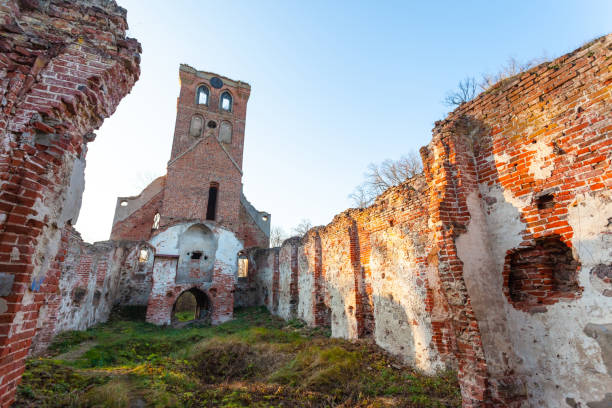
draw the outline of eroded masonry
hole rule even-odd
[[[231,319],[236,306],[263,305],[284,319],[299,318],[314,326],[331,327],[332,336],[352,339],[367,338],[428,374],[448,367],[458,369],[464,407],[606,407],[612,404],[612,173],[610,169],[612,137],[612,35],[602,37],[569,54],[500,83],[459,108],[434,126],[432,142],[421,150],[425,173],[383,193],[370,208],[343,211],[328,226],[312,228],[304,237],[290,238],[279,248],[268,248],[271,215],[258,210],[242,195],[242,162],[247,104],[251,89],[248,84],[181,64],[175,133],[166,175],[155,180],[136,197],[118,197],[110,241],[86,244],[74,229],[84,185],[85,153],[94,133],[132,87],[139,74],[139,43],[126,37],[126,12],[110,0],[0,0],[0,133],[0,406],[10,406],[28,354],[40,353],[59,331],[85,328],[106,320],[114,305],[146,305],[148,322],[172,325],[178,297],[191,292],[197,301],[196,318],[216,324]]]

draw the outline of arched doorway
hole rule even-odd
[[[173,306],[171,319],[172,325],[181,326],[196,322],[206,323],[210,321],[210,302],[207,295],[202,291],[196,288],[192,288],[181,293],[176,300]]]

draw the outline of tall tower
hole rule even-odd
[[[111,235],[111,240],[147,240],[159,231],[182,222],[197,221],[210,221],[234,233],[245,247],[257,246],[267,247],[269,242],[271,214],[257,210],[242,194],[242,169],[246,111],[251,88],[249,84],[204,71],[199,71],[187,65],[181,65],[179,70],[180,91],[177,103],[177,114],[172,149],[166,175],[155,180],[137,196],[118,197]]]
[[[247,103],[250,95],[250,85],[208,72],[198,71],[187,65],[180,65],[180,94],[178,98],[176,122],[172,150],[168,168],[163,204],[160,213],[160,226],[191,219],[213,220],[225,228],[237,232],[240,228],[239,218],[240,214],[242,186],[242,163]]]

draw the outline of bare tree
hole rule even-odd
[[[312,222],[308,219],[302,219],[298,225],[293,229],[293,233],[298,236],[302,237],[313,227]]]
[[[443,101],[445,105],[450,106],[458,106],[473,99],[476,95],[477,83],[473,77],[466,77],[464,80],[460,81],[456,90],[447,93],[447,94]]]
[[[365,181],[357,187],[349,196],[357,207],[363,208],[371,204],[378,195],[382,193],[390,187],[398,185],[410,178],[422,172],[422,164],[421,159],[416,152],[413,151],[395,161],[388,159],[379,164],[371,163],[365,175]]]
[[[517,59],[511,56],[496,74],[482,74],[482,79],[478,86],[483,90],[486,90],[497,83],[505,79],[507,79],[526,71],[544,61],[546,59],[542,57],[524,63],[520,63]]]
[[[499,82],[517,75],[549,60],[544,51],[542,56],[533,59],[524,63],[522,63],[513,57],[509,57],[505,64],[494,74],[483,74],[482,79],[479,85],[482,90],[486,90]]]
[[[365,208],[373,203],[374,197],[364,184],[359,184],[355,189],[349,196],[356,208]]]
[[[385,191],[390,187],[398,185],[406,180],[422,172],[422,163],[420,157],[413,151],[408,154],[395,161],[388,159],[379,164],[372,163],[368,166],[368,170],[365,174],[365,185],[367,189],[372,191],[377,195]]]
[[[275,226],[271,228],[270,237],[270,247],[278,247],[282,245],[282,244],[288,237],[284,230],[281,227]]]

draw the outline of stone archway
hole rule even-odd
[[[193,288],[183,291],[176,299],[172,308],[171,317],[171,324],[175,326],[180,326],[194,322],[210,322],[212,306],[211,302],[207,294],[203,291],[194,287]]]

